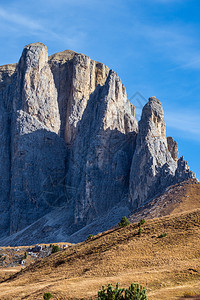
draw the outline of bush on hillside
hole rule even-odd
[[[93,234],[89,234],[88,238],[86,239],[89,240],[93,237]]]
[[[138,226],[140,226],[144,224],[146,222],[145,219],[141,219],[139,223],[138,222]]]
[[[52,253],[55,253],[59,251],[59,246],[57,245],[52,245]]]
[[[122,217],[120,222],[118,224],[119,227],[124,227],[130,224],[130,223],[125,215],[124,217]]]
[[[159,234],[158,238],[162,238],[167,236],[167,233],[164,233],[160,235]]]
[[[136,283],[132,283],[130,287],[127,289],[120,289],[118,283],[114,289],[110,283],[107,288],[106,290],[104,285],[102,288],[98,293],[98,300],[147,300],[146,289],[140,285]]]
[[[50,292],[46,292],[45,294],[44,292],[43,298],[44,300],[48,300],[53,297],[51,293]]]
[[[105,286],[102,286],[102,288],[98,293],[98,300],[111,300],[109,299],[115,300],[119,300],[123,299],[122,296],[123,291],[124,291],[123,289],[119,289],[119,287],[118,283],[114,289],[113,288],[111,284],[108,284],[108,286],[106,290],[105,291]]]
[[[141,235],[142,234],[142,230],[141,226],[139,226],[138,233],[138,235]]]

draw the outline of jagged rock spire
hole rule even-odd
[[[48,56],[47,47],[41,43],[33,43],[35,44],[30,44],[25,47],[17,67],[17,74],[15,91],[15,95],[13,101],[13,107],[14,111],[20,110],[24,111],[39,121],[45,126],[54,132],[58,133],[60,129],[60,118],[57,100],[57,91],[54,82],[53,75],[48,64]]]
[[[184,180],[192,176],[184,163],[179,161],[177,166],[178,154],[177,143],[171,139],[166,139],[166,129],[163,110],[161,102],[155,97],[151,97],[146,105],[144,106],[141,119],[139,123],[139,130],[137,138],[136,147],[133,157],[130,176],[130,202],[133,207],[141,206],[145,202],[150,201],[155,195],[160,193],[168,186],[176,181],[179,176],[179,180]]]

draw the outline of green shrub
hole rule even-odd
[[[130,224],[130,223],[125,215],[124,217],[122,217],[120,222],[118,224],[119,227],[124,227]]]
[[[141,225],[140,227],[139,225],[138,234],[139,235],[141,235],[142,231]]]
[[[127,289],[125,289],[125,295],[124,299],[127,300],[145,300],[147,299],[146,290],[145,288],[138,284],[132,283],[130,287]]]
[[[98,300],[111,300],[109,299],[115,300],[119,300],[123,299],[122,296],[123,291],[124,291],[123,289],[119,289],[119,285],[117,284],[114,290],[111,284],[108,284],[108,286],[107,290],[105,290],[105,286],[102,286],[102,291],[101,289],[98,293]]]
[[[139,223],[138,222],[138,226],[140,226],[144,224],[146,222],[145,219],[141,219]]]
[[[44,300],[48,300],[53,297],[51,293],[50,292],[46,292],[45,294],[44,292],[43,298]]]
[[[55,253],[59,251],[59,246],[57,245],[52,245],[52,253]]]
[[[27,252],[25,252],[24,255],[24,259],[28,258],[27,257]]]
[[[98,293],[98,300],[146,300],[147,298],[146,292],[145,288],[138,284],[132,283],[130,287],[127,289],[119,289],[119,287],[118,283],[114,289],[110,283],[107,288],[106,290],[104,285],[102,288]]]
[[[160,235],[159,234],[158,238],[162,238],[167,236],[167,233],[164,233]]]
[[[93,234],[89,234],[88,238],[86,239],[89,240],[93,237]]]

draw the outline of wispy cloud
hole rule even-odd
[[[191,139],[200,142],[200,121],[199,123],[200,115],[200,111],[195,110],[195,111],[183,109],[184,110],[174,111],[167,111],[165,115],[165,122],[166,120],[167,127],[172,128],[181,132],[184,133],[184,138],[187,139]]]
[[[6,22],[10,25],[8,26],[13,26],[13,30],[17,31],[19,36],[20,35],[26,35],[27,33],[31,35],[37,36],[37,37],[42,39],[44,38],[48,40],[56,40],[61,42],[69,47],[73,48],[77,46],[78,42],[84,37],[84,34],[80,31],[75,33],[73,27],[69,28],[68,32],[62,33],[51,29],[51,20],[49,19],[47,23],[43,22],[40,20],[36,20],[32,18],[29,16],[25,16],[16,12],[8,11],[0,7],[0,22]]]
[[[143,51],[147,51],[146,55],[153,52],[154,56],[159,54],[158,59],[163,58],[168,59],[171,64],[175,64],[175,67],[168,70],[173,70],[181,68],[186,69],[200,69],[200,51],[199,53],[200,43],[199,35],[197,29],[194,24],[175,20],[170,22],[159,18],[155,19],[150,18],[147,11],[144,15],[144,10],[141,15],[134,14],[134,20],[131,32],[132,38],[137,39],[138,43],[142,43],[142,48],[140,44],[138,49],[143,49]],[[154,0],[152,2],[166,3],[164,4],[172,2],[171,0]],[[142,51],[142,55],[144,54]]]
[[[8,12],[0,7],[0,17],[3,19],[16,25],[24,26],[27,30],[27,28],[37,30],[39,31],[44,30],[44,29],[38,21],[34,20],[31,20],[28,16],[27,18],[24,16],[20,14],[9,12]]]
[[[142,25],[143,29],[142,34],[146,40],[148,40],[149,44],[155,49],[167,58],[168,58],[173,62],[177,64],[177,68],[186,68],[199,69],[200,67],[199,39],[194,36],[195,30],[194,31],[186,26],[177,26],[176,24],[170,25],[151,26],[150,24],[147,25]],[[194,35],[192,37],[191,31]]]

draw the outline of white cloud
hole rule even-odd
[[[165,119],[167,126],[168,127],[180,131],[185,134],[184,135],[185,139],[192,139],[197,141],[200,142],[200,121],[199,123],[200,117],[200,111],[196,110],[195,111],[184,109],[186,110],[172,111],[167,111],[165,114]]]
[[[38,21],[32,20],[29,18],[27,18],[24,16],[16,13],[8,12],[5,10],[1,8],[0,9],[0,17],[5,20],[12,23],[17,25],[24,26],[26,28],[37,30],[43,30],[43,28],[39,23]]]
[[[147,43],[148,47],[149,48],[160,55],[168,59],[172,62],[177,66],[168,70],[170,71],[181,68],[192,69],[200,69],[200,54],[199,50],[200,44],[199,36],[196,34],[196,30],[191,26],[184,24],[168,24],[170,25],[163,24],[153,25],[149,22],[148,24],[143,23],[135,22],[134,31],[133,35],[139,36],[143,38],[143,44]]]
[[[80,41],[84,38],[84,34],[80,31],[77,32],[73,27],[71,27],[63,33],[51,29],[51,20],[49,19],[47,23],[43,22],[39,19],[37,20],[33,19],[29,16],[25,16],[25,15],[10,11],[8,11],[0,7],[0,25],[1,21],[5,27],[5,21],[7,22],[9,27],[13,26],[13,30],[22,36],[28,34],[31,36],[35,36],[42,41],[44,39],[51,40],[55,41],[56,40],[60,42],[64,45],[71,48],[75,48]]]

